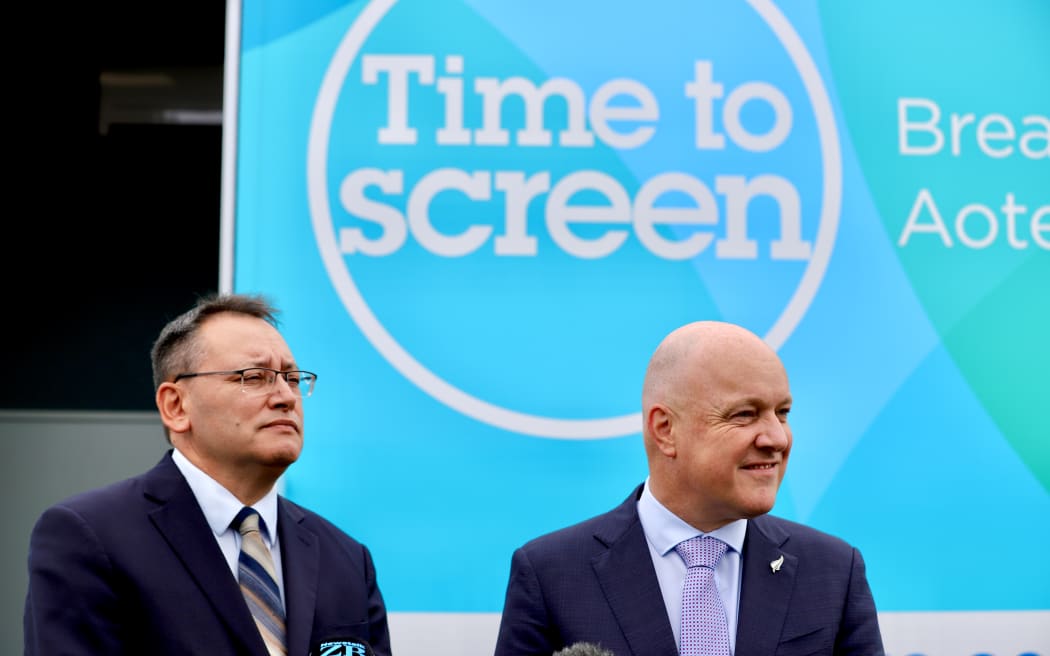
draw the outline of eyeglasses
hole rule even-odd
[[[317,375],[311,372],[298,370],[280,371],[274,369],[257,367],[238,370],[184,373],[176,375],[172,382],[187,378],[210,375],[218,375],[239,376],[242,392],[250,394],[270,393],[278,377],[283,377],[292,391],[303,398],[308,397],[312,394],[316,381]]]

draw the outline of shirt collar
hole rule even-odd
[[[742,553],[742,549],[747,525],[747,519],[736,520],[709,533],[703,533],[690,525],[666,508],[651,494],[648,477],[637,505],[640,520],[646,537],[655,550],[662,556],[666,556],[678,544],[684,540],[698,536],[709,535],[722,541],[738,553]]]
[[[172,456],[174,462],[186,480],[203,512],[208,525],[217,537],[231,529],[230,524],[244,505],[230,492],[195,465],[175,447]],[[276,540],[277,532],[277,492],[274,487],[269,492],[252,506],[260,515],[265,525],[264,538],[271,547]]]

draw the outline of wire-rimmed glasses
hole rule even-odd
[[[269,368],[259,367],[251,367],[238,370],[196,372],[182,373],[175,376],[173,383],[185,378],[212,375],[239,376],[242,392],[250,394],[258,394],[271,392],[278,376],[283,377],[290,388],[298,395],[304,398],[309,397],[312,393],[318,376],[312,372],[297,370],[281,371]]]

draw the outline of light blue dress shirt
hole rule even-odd
[[[231,523],[237,514],[244,506],[234,495],[187,459],[179,450],[175,449],[173,453],[173,461],[185,478],[199,505],[236,580],[241,537],[237,530],[230,528]],[[264,542],[270,547],[275,567],[277,583],[284,604],[283,573],[279,541],[277,537],[277,490],[275,488],[252,506],[260,515],[265,525],[263,533]]]
[[[726,543],[729,547],[715,569],[714,578],[725,609],[731,650],[735,651],[735,644],[741,575],[741,556],[747,523],[745,519],[737,520],[706,534],[694,528],[675,515],[655,499],[649,489],[649,482],[647,478],[637,506],[639,516],[649,549],[676,643],[680,647],[681,596],[687,572],[685,564],[674,548],[678,543],[696,536],[709,535]]]

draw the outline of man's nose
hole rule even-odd
[[[287,405],[293,405],[299,400],[299,393],[293,388],[284,375],[276,374],[276,379],[272,385],[269,394],[271,400],[276,400],[281,403]]]
[[[762,448],[771,448],[778,451],[782,451],[786,449],[790,443],[790,429],[786,421],[779,415],[775,412],[771,412],[764,416],[760,428],[761,431],[756,440],[756,445]]]

